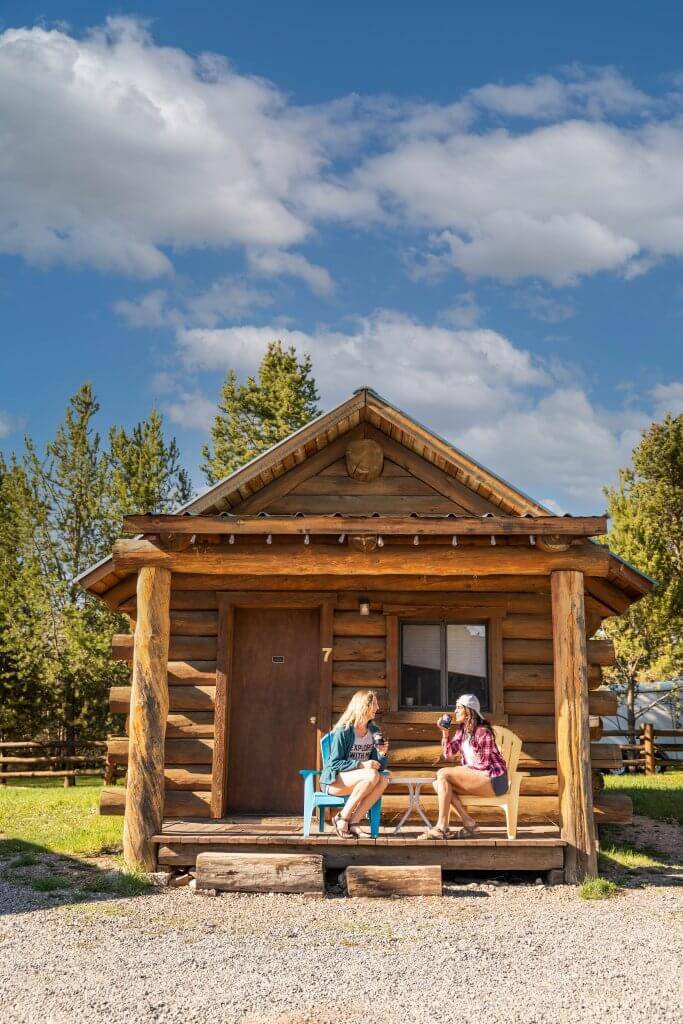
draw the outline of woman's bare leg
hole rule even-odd
[[[344,820],[351,822],[356,820],[355,815],[359,807],[374,790],[377,783],[377,774],[374,770],[366,769],[356,769],[349,772],[343,772],[327,790],[332,795],[348,796],[348,800],[338,815]]]
[[[476,770],[465,766],[452,767],[443,769],[439,773],[439,779],[443,778],[447,781],[450,791],[449,802],[459,816],[465,827],[472,828],[476,826],[476,820],[467,812],[458,795],[489,796],[495,795],[489,778]]]
[[[434,784],[438,797],[438,818],[436,826],[446,832],[449,828],[450,810],[453,797],[453,793],[451,785],[447,775],[447,769],[443,769],[438,772],[437,779]]]
[[[357,823],[363,819],[368,813],[370,809],[383,793],[389,783],[389,779],[377,774],[377,780],[373,788],[360,802],[349,819],[350,823]]]

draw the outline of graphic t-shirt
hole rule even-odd
[[[360,735],[356,728],[354,731],[354,741],[349,755],[350,759],[362,762],[370,759],[370,754],[373,748],[373,743],[372,734],[369,729],[364,736]]]

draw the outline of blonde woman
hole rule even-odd
[[[321,774],[321,785],[324,792],[337,796],[350,796],[344,807],[332,820],[335,831],[342,838],[358,837],[361,833],[358,822],[362,820],[384,791],[390,780],[381,774],[387,762],[388,741],[382,737],[383,741],[376,746],[374,736],[381,737],[381,732],[373,720],[379,709],[379,705],[375,692],[370,690],[359,690],[353,696],[331,733],[330,756]]]

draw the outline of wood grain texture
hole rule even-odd
[[[202,852],[196,857],[197,888],[212,888],[226,892],[236,892],[324,894],[323,856],[319,855],[291,853],[287,854],[259,853],[212,853]]]
[[[156,868],[156,848],[149,838],[160,830],[163,817],[165,732],[169,706],[167,676],[170,630],[170,593],[171,573],[166,569],[147,568],[139,570],[137,587],[137,605],[138,613],[135,636],[130,708],[130,738],[128,746],[127,795],[123,834],[123,849],[125,862],[129,867],[150,871]]]
[[[261,576],[296,575],[356,574],[382,576],[412,574],[438,574],[442,576],[527,574],[545,576],[554,570],[565,569],[580,570],[596,576],[607,576],[610,556],[607,549],[595,544],[577,545],[566,552],[550,553],[531,548],[502,544],[495,547],[435,547],[407,545],[387,546],[366,555],[346,549],[343,545],[315,544],[290,546],[285,555],[274,546],[263,544],[210,545],[205,551],[167,552],[144,538],[115,541],[113,556],[115,567],[121,571],[132,571],[144,566],[163,566],[177,573],[221,574],[242,573]]]
[[[215,686],[169,686],[169,708],[170,712],[187,711],[212,711],[214,707]],[[131,694],[131,687],[113,687],[110,689],[109,706],[111,713],[128,714],[129,710]]]
[[[344,881],[348,897],[435,896],[442,896],[442,872],[439,865],[395,866],[352,865],[345,870]]]
[[[215,742],[213,759],[211,813],[214,818],[222,817],[225,813],[227,802],[227,772],[230,729],[230,711],[235,612],[234,607],[225,594],[219,594],[218,599],[218,624],[215,711]]]
[[[552,664],[521,664],[504,664],[504,689],[545,690],[553,692],[554,688],[554,673]],[[597,689],[602,683],[602,672],[600,666],[588,666],[588,683],[589,689]]]
[[[551,585],[553,612],[556,740],[560,814],[562,837],[567,843],[565,858],[565,877],[569,883],[579,883],[587,876],[597,876],[597,859],[591,772],[583,578],[581,573],[561,571],[552,574]]]
[[[505,665],[522,663],[539,664],[552,664],[554,659],[553,655],[554,649],[552,641],[538,640],[513,640],[509,639],[504,641],[503,648],[503,657]],[[614,658],[614,646],[611,640],[590,640],[586,643],[584,631],[588,663],[604,667],[613,664]]]

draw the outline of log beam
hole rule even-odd
[[[551,575],[555,696],[557,767],[562,838],[567,842],[565,861],[566,881],[577,884],[587,876],[597,876],[597,860],[590,755],[590,741],[583,575],[575,571],[555,571]]]
[[[331,574],[368,575],[436,574],[442,576],[527,574],[542,577],[555,570],[570,569],[606,577],[610,557],[608,548],[595,544],[577,544],[565,552],[553,553],[531,548],[501,544],[495,547],[430,547],[423,545],[387,546],[368,553],[356,552],[338,544],[291,545],[286,550],[263,543],[252,544],[212,545],[201,551],[170,552],[145,539],[116,540],[113,551],[114,567],[119,571],[132,571],[144,566],[162,566],[179,573],[308,576]]]
[[[130,726],[126,810],[124,819],[123,844],[125,862],[131,867],[150,871],[156,869],[156,847],[149,839],[160,830],[163,817],[164,789],[164,748],[166,723],[169,707],[167,674],[170,628],[170,604],[171,572],[166,568],[148,568],[140,569],[137,586],[137,610],[130,708]]]

